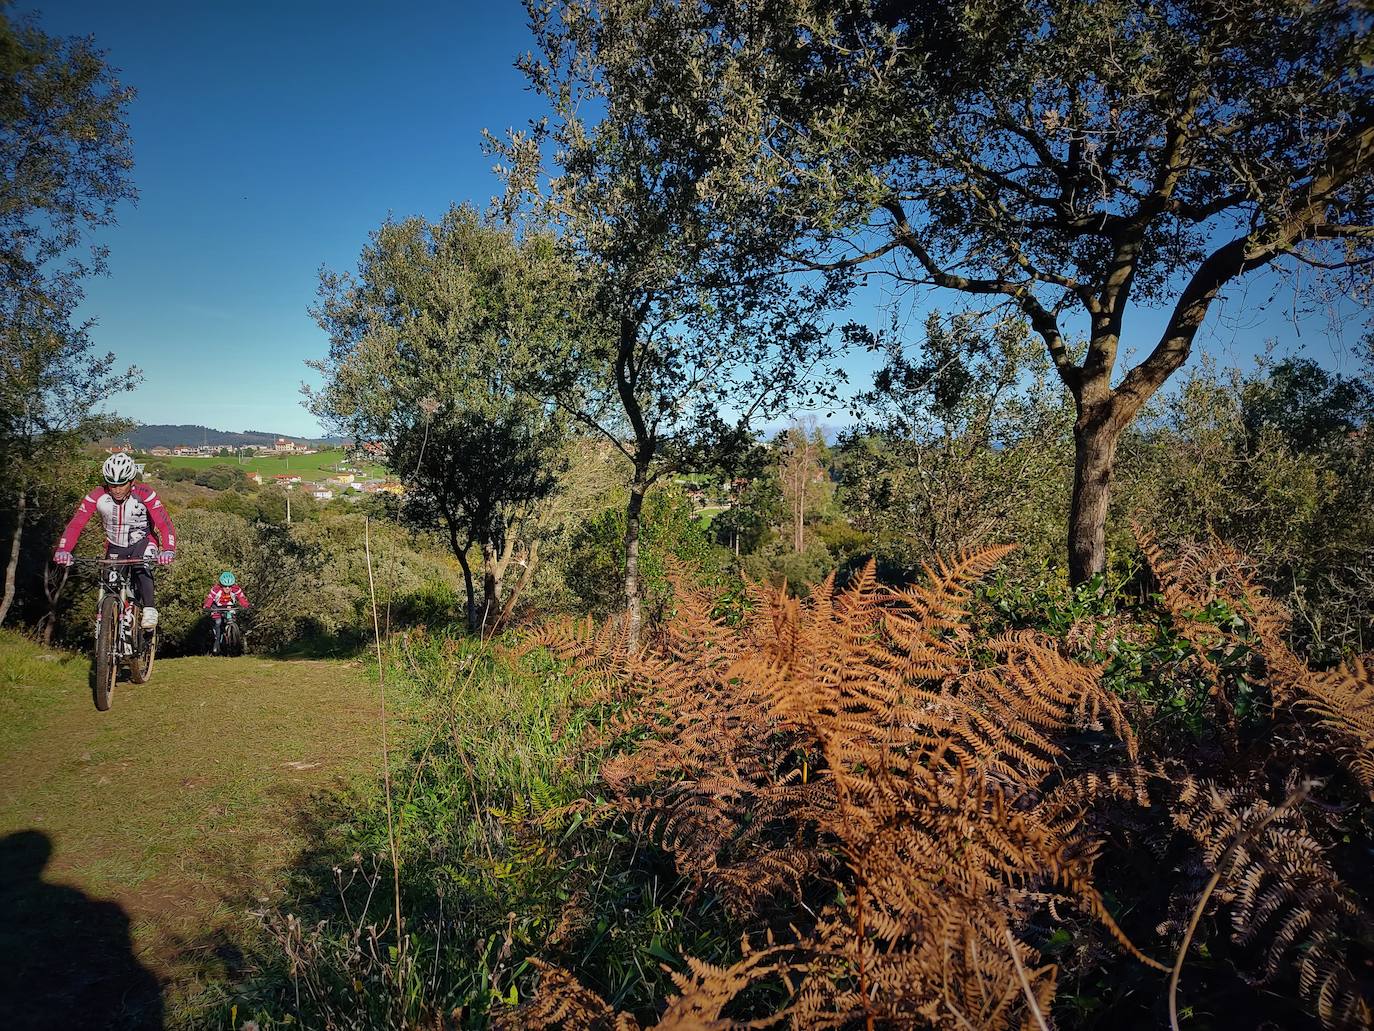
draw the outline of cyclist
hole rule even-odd
[[[246,610],[252,608],[246,595],[236,581],[235,575],[229,571],[225,571],[220,574],[217,584],[212,586],[205,599],[203,608],[210,611],[213,624],[214,641],[213,646],[213,654],[219,654],[222,640],[222,620],[223,612],[216,610],[230,608],[236,605]]]
[[[133,567],[133,584],[143,613],[142,629],[152,630],[158,623],[151,563],[155,559],[159,565],[168,565],[175,557],[176,535],[165,508],[155,492],[147,485],[134,483],[138,468],[127,453],[115,453],[105,460],[102,467],[104,486],[94,490],[84,497],[62,535],[53,556],[54,564],[69,565],[73,560],[72,552],[91,515],[100,514],[106,538],[105,557],[115,559],[144,559],[143,564]]]

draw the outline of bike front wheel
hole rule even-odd
[[[242,654],[243,646],[243,640],[242,633],[236,623],[229,623],[225,628],[223,634],[223,651],[226,656],[236,656]]]
[[[120,615],[118,598],[108,594],[100,603],[95,644],[93,695],[96,708],[100,711],[107,711],[110,707],[118,672],[117,647]]]

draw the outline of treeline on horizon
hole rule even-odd
[[[158,447],[197,446],[204,444],[215,445],[252,445],[272,447],[277,439],[287,439],[300,443],[338,443],[341,438],[324,436],[303,436],[254,430],[232,431],[219,430],[197,424],[161,424],[138,423],[116,436],[105,437],[104,442],[110,445],[129,444],[138,449]]]

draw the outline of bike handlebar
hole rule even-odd
[[[140,565],[148,564],[152,559],[145,558],[131,559],[96,559],[73,555],[71,565],[121,566]]]

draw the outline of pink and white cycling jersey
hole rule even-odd
[[[217,584],[210,589],[203,604],[203,608],[240,606],[245,609],[251,608],[249,601],[240,586],[236,584],[226,587]]]
[[[101,518],[107,543],[111,547],[126,547],[150,536],[163,550],[174,550],[176,546],[175,533],[164,506],[154,490],[143,484],[135,484],[125,502],[117,502],[103,486],[92,491],[81,502],[58,543],[58,550],[72,550],[91,516],[98,513]]]

